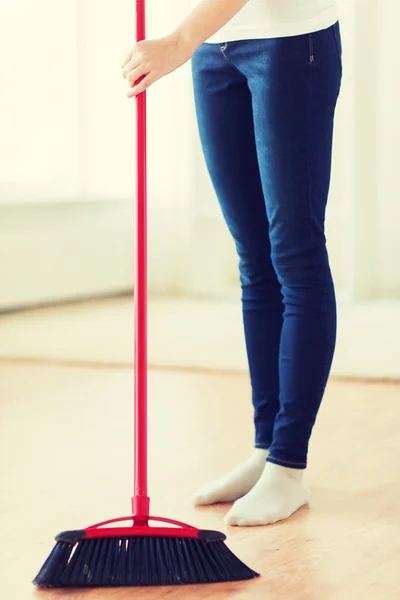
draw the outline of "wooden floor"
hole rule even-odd
[[[97,369],[2,363],[0,367],[0,454],[1,458],[0,505],[0,596],[6,600],[69,598],[74,599],[198,599],[202,598],[246,600],[383,600],[400,599],[400,387],[395,385],[330,383],[311,447],[309,477],[312,494],[311,505],[286,522],[265,528],[229,528],[228,545],[244,561],[263,575],[253,582],[203,587],[37,592],[30,583],[51,548],[54,535],[61,530],[84,527],[97,521],[129,513],[132,473],[132,374],[126,369]],[[191,495],[200,483],[229,469],[249,452],[252,442],[251,412],[247,379],[239,375],[198,374],[167,372],[150,372],[150,478],[153,514],[184,520],[196,526],[227,531],[222,521],[227,505],[197,510],[191,507]]]

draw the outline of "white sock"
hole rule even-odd
[[[249,526],[265,525],[274,523],[288,518],[302,506],[308,503],[309,497],[309,491],[303,479],[303,471],[284,467],[267,462],[262,475],[250,492],[236,502],[226,516],[225,521],[228,525]]]
[[[206,484],[195,494],[194,501],[194,505],[208,505],[216,503],[228,502],[232,502],[245,495],[254,487],[264,470],[268,454],[268,450],[259,449],[255,449],[249,458],[232,472],[214,482]]]

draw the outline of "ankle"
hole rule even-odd
[[[272,465],[276,468],[283,472],[289,476],[294,478],[298,480],[302,480],[305,470],[306,469],[300,469],[289,467],[291,468],[277,465]],[[270,463],[271,465],[274,463]]]
[[[269,450],[267,449],[258,448],[254,448],[251,456],[257,458],[265,460],[267,459],[269,454]]]

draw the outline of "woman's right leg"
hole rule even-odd
[[[196,504],[209,504],[215,502],[232,501],[245,494],[254,486],[263,471],[268,449],[271,443],[275,418],[279,410],[279,349],[282,325],[283,306],[280,286],[270,259],[269,227],[259,171],[253,124],[252,100],[246,80],[229,62],[219,44],[204,44],[196,52],[193,58],[193,79],[199,130],[206,162],[224,217],[235,242],[240,261],[240,271],[242,290],[243,317],[252,388],[255,428],[255,451],[248,461],[226,477],[200,490],[195,499]]]

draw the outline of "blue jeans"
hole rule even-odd
[[[341,45],[339,24],[311,34],[283,38],[240,41],[223,44],[204,44],[194,54],[192,67],[198,124],[207,166],[225,219],[234,240],[239,257],[245,335],[250,372],[255,421],[255,446],[270,450],[268,461],[283,466],[302,469],[306,467],[309,442],[329,375],[336,341],[336,301],[324,234],[325,216],[330,180],[334,114],[341,83]]]

